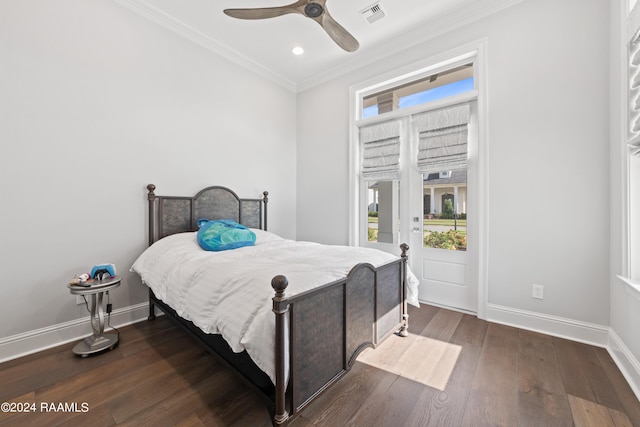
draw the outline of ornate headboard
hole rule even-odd
[[[182,232],[197,231],[197,219],[204,218],[211,220],[220,219],[227,219],[234,220],[248,227],[253,228],[267,229],[267,214],[268,192],[264,190],[262,199],[241,199],[230,189],[219,186],[212,186],[199,191],[194,197],[184,196],[158,196],[154,193],[156,186],[150,183],[147,187],[149,206],[149,245],[162,238],[169,235]]]

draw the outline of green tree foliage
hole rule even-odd
[[[437,248],[451,250],[466,250],[466,232],[457,230],[450,230],[443,232],[430,232],[424,239],[424,246],[427,247]]]
[[[446,199],[444,202],[442,213],[439,218],[446,219],[453,219],[454,217],[454,213],[453,204],[451,200],[452,199]]]

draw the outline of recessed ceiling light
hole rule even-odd
[[[303,54],[304,54],[304,49],[301,47],[297,46],[292,49],[292,53],[295,55],[299,56]]]

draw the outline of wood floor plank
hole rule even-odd
[[[514,426],[518,425],[517,398],[518,400],[517,375],[518,345],[518,330],[511,327],[494,324],[489,324],[486,337],[473,381],[462,424],[467,425],[483,425]]]
[[[115,426],[116,424],[108,408],[103,406],[91,408],[85,413],[69,413],[53,421],[51,416],[44,415],[42,418],[43,423],[38,425],[45,426],[80,426],[103,427],[108,427]]]
[[[21,412],[17,411],[13,412],[9,411],[3,411],[0,414],[0,426],[12,424],[17,425],[21,424],[25,425],[36,416],[28,412]],[[30,407],[29,411],[31,411],[31,405],[36,403],[35,390],[22,395],[14,397],[5,401],[11,404],[22,405],[26,404]],[[37,405],[35,409],[38,409]]]
[[[573,417],[575,427],[616,427],[615,423],[606,407],[584,399],[575,396],[569,395],[568,399]]]
[[[80,358],[72,353],[70,347],[64,351],[49,353],[41,359],[30,359],[24,364],[5,368],[0,364],[0,382],[3,386],[0,390],[0,401],[4,401],[14,396],[28,392],[47,385],[51,385],[67,377],[80,374],[89,370],[106,365],[118,359],[122,359],[122,355],[117,350],[105,352],[98,357],[89,357],[82,359],[82,363],[78,363]],[[51,369],[54,365],[58,369]]]
[[[460,321],[450,342],[454,344],[458,344],[463,346],[469,344],[479,347],[482,347],[485,339],[487,330],[489,323],[474,316],[467,314],[465,314]]]
[[[48,401],[53,401],[65,398],[75,398],[84,395],[97,385],[108,386],[108,382],[115,382],[121,377],[129,376],[132,371],[143,369],[149,365],[151,360],[155,360],[158,351],[150,348],[126,358],[118,359],[108,364],[95,368],[89,368],[83,373],[69,376],[63,380],[51,385],[38,388],[38,398]],[[192,352],[197,351],[189,345],[192,341],[189,337],[182,336],[174,341],[163,344],[158,347],[170,346],[175,349],[174,358],[193,359]],[[77,364],[82,364],[88,359],[80,359]]]
[[[448,341],[452,344],[461,346],[461,351],[452,374],[443,392],[426,386],[417,401],[407,421],[407,425],[430,427],[457,427],[462,425],[462,418],[464,414],[471,388],[471,383],[474,377],[486,334],[488,323],[475,317],[465,314],[459,322],[455,331]]]
[[[468,345],[463,347],[460,353],[454,370],[444,391],[429,387],[425,387],[418,398],[407,419],[407,425],[412,426],[435,427],[458,427],[463,425],[462,421],[471,388],[471,384],[482,350],[481,346]]]
[[[457,328],[464,315],[461,313],[455,311],[440,309],[433,317],[419,335],[441,341],[448,342]]]
[[[131,427],[144,426],[173,425],[178,423],[194,414],[207,426],[228,426],[221,415],[233,402],[239,400],[242,393],[251,393],[234,373],[222,367],[188,387],[173,390],[173,394],[152,406],[134,414],[118,425]],[[263,417],[267,422],[269,418],[266,409],[263,409]]]
[[[624,413],[624,408],[617,396],[614,387],[596,354],[595,347],[559,338],[554,338],[559,361],[562,367],[562,372],[566,393],[604,406]]]
[[[593,348],[594,351],[607,377],[613,386],[617,397],[619,401],[630,421],[635,426],[640,426],[640,405],[631,388],[607,351],[601,348]]]
[[[193,414],[192,414],[173,425],[176,427],[207,427],[197,415]]]
[[[174,369],[168,371],[161,375],[156,375],[149,381],[147,381],[111,399],[107,402],[113,417],[117,424],[146,409],[151,407],[174,394],[176,390],[189,389],[191,384],[206,375],[215,375],[213,360],[211,356],[205,355],[196,359],[190,359],[183,362],[190,364],[187,366],[178,366],[174,365]],[[180,375],[175,375],[176,370],[180,372]]]
[[[118,349],[123,356],[126,357],[149,348],[153,348],[165,342],[171,341],[185,334],[166,316],[159,316],[153,321],[145,321],[136,323],[121,331]]]
[[[443,391],[448,382],[462,348],[462,347],[448,342],[456,330],[463,315],[460,313],[447,310],[439,310],[427,325],[419,336],[412,340],[411,344],[392,366],[392,371],[404,377]],[[377,357],[377,352],[372,352],[372,358]]]
[[[406,337],[401,337],[393,335],[375,349],[369,348],[365,349],[357,358],[360,362],[369,364],[383,370],[391,372],[395,372],[398,359],[404,355],[408,350],[421,336],[411,333]],[[389,343],[393,343],[391,346]]]
[[[406,425],[406,421],[417,399],[424,387],[424,385],[401,376],[396,376],[389,388],[384,385],[375,388],[363,404],[346,423],[340,424],[352,427],[365,426],[394,427]]]
[[[431,320],[441,309],[437,307],[422,304],[419,308],[408,304],[408,313],[409,333],[416,334],[420,334]]]
[[[96,385],[81,394],[75,395],[69,392],[68,397],[61,393],[62,389],[54,389],[55,396],[60,396],[51,398],[43,397],[37,394],[38,401],[43,402],[85,402],[88,406],[91,413],[103,410],[102,406],[106,405],[110,402],[118,397],[151,381],[158,376],[170,375],[172,371],[171,363],[166,360],[160,359],[141,369],[130,373],[125,376],[117,377]],[[75,419],[79,420],[84,418],[84,414],[59,412],[46,415],[47,424],[57,424],[70,423]],[[109,409],[110,418],[114,418],[112,413]],[[144,396],[139,397],[144,399]]]
[[[571,411],[562,378],[553,340],[551,337],[532,332],[520,330],[519,336],[518,385],[518,409],[520,416],[520,425],[535,426],[564,426],[571,427],[573,423]]]
[[[398,375],[363,362],[357,361],[351,370],[344,379],[349,378],[349,381],[339,381],[329,390],[324,393],[304,410],[304,417],[316,426],[334,426],[341,425],[358,411],[374,389],[380,387],[387,390]]]

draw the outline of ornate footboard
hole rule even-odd
[[[279,425],[287,424],[313,399],[349,371],[361,351],[367,347],[374,347],[388,336],[396,331],[403,336],[407,334],[408,320],[406,301],[406,264],[408,245],[402,244],[402,259],[375,269],[371,264],[357,264],[345,279],[334,282],[288,299],[285,294],[288,282],[285,276],[273,277],[272,285],[276,293],[273,299],[273,308],[276,318],[276,360],[275,423]],[[286,367],[287,357],[289,358],[289,379]]]
[[[275,276],[271,282],[275,295],[273,299],[273,310],[275,314],[275,372],[276,380],[275,388],[267,375],[259,369],[246,352],[234,353],[220,335],[206,334],[192,323],[182,318],[169,306],[159,299],[149,289],[149,321],[154,319],[156,305],[185,328],[210,350],[238,372],[266,400],[275,426],[287,425],[317,396],[348,372],[355,362],[357,356],[365,347],[374,347],[394,332],[406,337],[408,324],[406,300],[407,244],[402,244],[402,258],[376,268],[369,264],[358,264],[349,273],[347,277],[289,298],[286,294],[288,282],[285,276]],[[171,234],[187,231],[196,231],[197,218],[220,219],[234,219],[251,227],[266,229],[268,193],[264,191],[262,199],[241,199],[232,191],[223,187],[207,187],[193,197],[155,196],[155,185],[151,184],[147,186],[149,206],[149,244]]]

